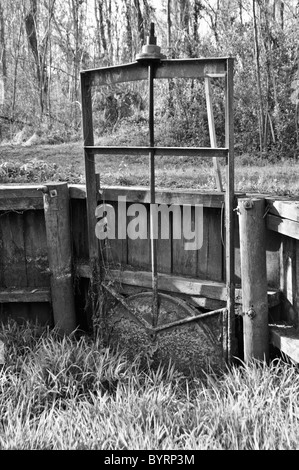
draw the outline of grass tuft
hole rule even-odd
[[[236,449],[299,449],[299,377],[297,367],[277,359],[268,364],[253,361],[249,366],[241,363],[232,367],[217,378],[207,374],[207,380],[184,377],[171,365],[153,370],[149,367],[141,367],[140,357],[129,363],[123,353],[105,348],[99,341],[83,335],[60,338],[55,331],[38,327],[29,323],[21,326],[12,321],[1,326],[0,335],[5,344],[6,362],[0,373],[0,449],[134,449],[159,450]]]

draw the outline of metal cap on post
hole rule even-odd
[[[136,61],[140,62],[155,61],[159,61],[163,59],[166,59],[166,56],[160,52],[161,48],[156,44],[157,40],[156,36],[155,35],[155,27],[154,23],[150,23],[150,32],[147,38],[146,44],[142,47],[142,52],[136,56]]]

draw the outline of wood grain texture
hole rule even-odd
[[[70,334],[76,327],[75,309],[74,300],[72,266],[72,249],[70,224],[69,195],[68,188],[66,183],[48,184],[48,192],[44,194],[44,206],[49,265],[50,271],[51,295],[54,320],[56,326],[61,334]]]

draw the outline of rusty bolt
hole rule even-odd
[[[253,307],[252,305],[246,313],[250,319],[253,319],[256,315],[256,313]]]

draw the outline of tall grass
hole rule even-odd
[[[59,338],[54,331],[42,330],[29,324],[22,327],[11,321],[1,328],[1,336],[6,346],[6,362],[0,373],[0,449],[119,449],[178,450],[215,449],[299,449],[299,376],[296,368],[280,360],[275,360],[269,365],[258,363],[234,366],[220,377],[207,376],[206,381],[181,375],[171,366],[154,370],[141,368],[138,356],[133,363],[129,363],[123,353],[104,348],[99,341],[93,341],[88,336]]]

